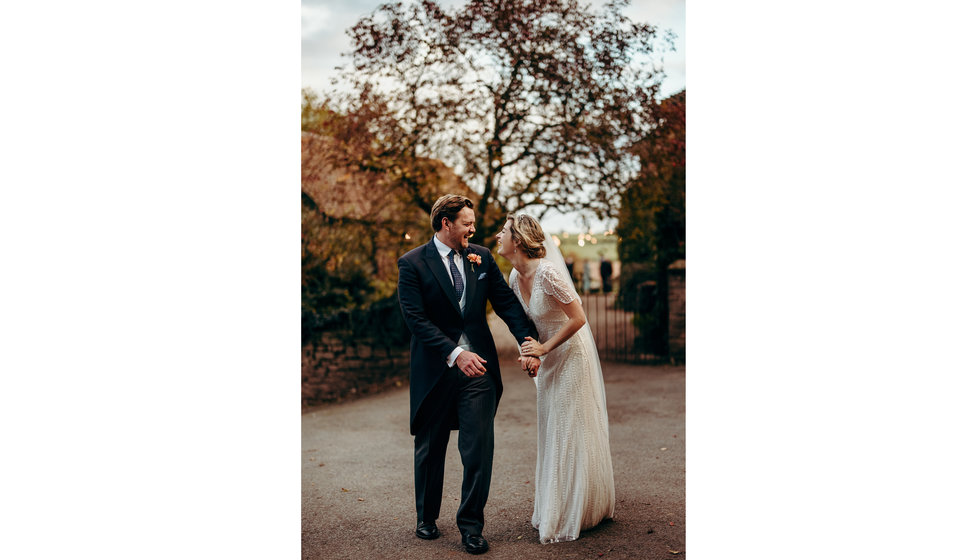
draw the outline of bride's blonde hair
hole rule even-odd
[[[512,222],[511,229],[512,236],[515,241],[528,258],[541,258],[545,256],[546,252],[544,244],[545,234],[540,224],[532,216],[525,214],[515,214],[511,213],[507,215],[506,220]]]

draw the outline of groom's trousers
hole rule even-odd
[[[463,474],[460,503],[457,513],[457,524],[462,535],[482,535],[484,521],[484,510],[490,488],[494,440],[494,419],[496,404],[496,387],[489,374],[474,378],[467,377],[455,366],[448,369],[426,399],[427,414],[415,434],[415,484],[417,521],[434,521],[438,518],[442,499],[446,452],[453,420],[459,420],[458,447],[463,467]]]

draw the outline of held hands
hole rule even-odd
[[[524,371],[531,377],[536,377],[538,369],[539,369],[541,362],[539,358],[528,356],[521,356],[518,360],[521,364]]]
[[[457,358],[455,364],[467,377],[479,377],[485,374],[486,369],[483,365],[487,361],[475,353],[463,350]]]
[[[527,356],[540,357],[546,354],[543,346],[538,341],[533,338],[528,336],[521,345],[521,356]]]

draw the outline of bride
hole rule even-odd
[[[559,250],[532,216],[510,214],[497,236],[499,254],[513,265],[509,283],[538,331],[541,342],[528,337],[521,347],[521,356],[539,356],[542,362],[536,378],[538,443],[532,525],[538,529],[541,543],[577,540],[581,532],[613,516],[615,497],[604,387],[596,347],[581,303]]]

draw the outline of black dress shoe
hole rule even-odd
[[[439,538],[440,533],[435,523],[422,521],[418,523],[417,528],[415,533],[417,537],[429,540]]]
[[[487,551],[489,548],[488,542],[480,535],[464,535],[462,538],[462,542],[467,552],[471,554],[481,554]]]

